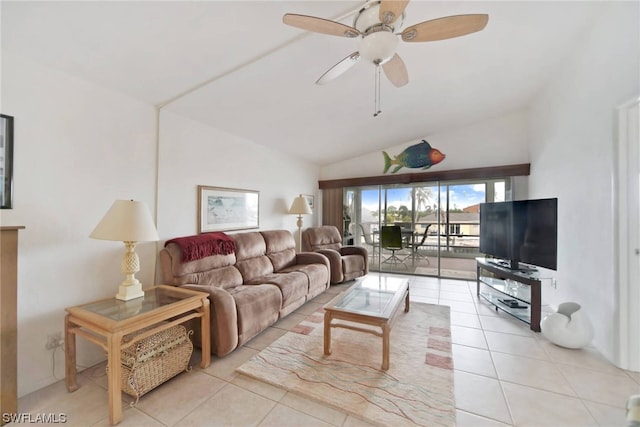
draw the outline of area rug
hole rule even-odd
[[[340,328],[332,328],[331,355],[325,357],[323,350],[323,309],[313,313],[293,329],[237,369],[240,373],[302,395],[353,415],[375,425],[388,426],[453,426],[455,422],[455,408],[449,307],[412,302],[408,314],[401,310],[391,330],[390,343],[390,365],[388,371],[382,371],[382,339],[371,334]]]

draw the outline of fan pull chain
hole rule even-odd
[[[380,101],[380,64],[376,64],[375,71],[374,94],[374,112],[373,116],[376,117],[381,114]]]

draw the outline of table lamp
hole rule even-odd
[[[298,251],[302,251],[301,232],[302,227],[303,223],[302,215],[307,214],[312,214],[311,208],[304,197],[301,195],[296,197],[293,202],[289,211],[290,214],[294,214],[298,215],[297,225],[298,229]]]
[[[159,241],[159,236],[152,217],[146,205],[142,202],[131,200],[116,200],[90,235],[91,238],[104,240],[123,241],[126,249],[121,265],[122,272],[127,276],[120,285],[117,299],[126,301],[144,296],[141,283],[134,275],[140,270],[139,256],[135,253],[135,247],[138,242],[145,241]]]

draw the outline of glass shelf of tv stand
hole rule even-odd
[[[499,309],[524,322],[531,324],[530,287],[510,280],[503,280],[484,276],[481,280],[480,296],[498,309]],[[499,283],[501,282],[511,282],[509,283]]]

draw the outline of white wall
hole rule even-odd
[[[269,149],[255,143],[204,125],[163,109],[160,116],[160,139],[158,227],[161,239],[165,240],[174,237],[197,234],[197,185],[255,190],[259,192],[259,229],[286,229],[297,233],[296,216],[287,213],[295,197],[302,193],[314,195],[317,202],[319,167]],[[319,207],[315,206],[313,215],[304,217],[304,227],[315,224],[319,215]]]
[[[638,2],[612,2],[607,4],[592,30],[584,36],[583,47],[575,50],[558,68],[554,77],[540,93],[531,108],[531,159],[532,167],[529,185],[530,197],[559,197],[559,210],[557,290],[547,286],[542,291],[546,300],[554,305],[568,300],[582,304],[595,326],[594,344],[608,359],[615,360],[617,344],[615,340],[617,308],[613,253],[614,221],[612,213],[612,182],[613,178],[614,116],[616,107],[640,93],[640,14]]]
[[[2,113],[15,116],[14,191],[14,209],[0,211],[0,222],[4,225],[25,225],[19,236],[18,305],[18,392],[20,396],[54,382],[51,352],[45,349],[47,334],[64,331],[64,307],[114,295],[123,277],[119,270],[124,248],[122,243],[89,239],[89,234],[116,199],[130,198],[145,201],[152,210],[155,204],[155,165],[154,108],[137,101],[32,63],[2,51]],[[145,286],[152,283],[155,245],[148,242],[137,247],[143,270],[137,275]],[[87,366],[103,359],[103,352],[95,346],[78,339],[78,363]],[[56,351],[56,375],[58,379],[64,377],[64,353]]]
[[[293,199],[300,193],[317,195],[318,167],[282,155],[255,144],[166,112],[161,113],[159,150],[156,135],[156,108],[2,51],[2,113],[15,117],[15,168],[14,209],[0,211],[0,224],[27,226],[20,234],[18,277],[18,395],[22,396],[64,377],[64,353],[57,350],[55,375],[50,351],[45,349],[47,335],[63,331],[66,307],[114,295],[121,280],[120,263],[125,248],[122,243],[89,239],[89,235],[116,198],[143,200],[156,214],[156,189],[158,197],[158,230],[162,240],[197,232],[197,184],[260,190],[260,229],[296,229],[295,217],[286,213]],[[161,280],[155,271],[158,246],[154,243],[140,243],[137,248],[143,269],[137,275],[145,287]],[[78,338],[78,365],[90,366],[104,359],[104,352],[96,346]],[[320,206],[316,206],[313,216],[305,217],[305,226],[316,223]]]
[[[406,173],[429,172],[460,169],[525,163],[529,162],[528,144],[529,140],[528,111],[518,111],[488,120],[476,124],[422,137],[428,141],[434,149],[438,149],[447,156],[443,161],[427,170],[403,168],[399,170],[398,174]],[[335,179],[383,175],[384,161],[381,151],[375,151],[366,155],[327,165],[321,169],[321,179],[326,180]],[[398,155],[407,147],[420,142],[420,139],[391,146],[385,150],[392,158]]]

